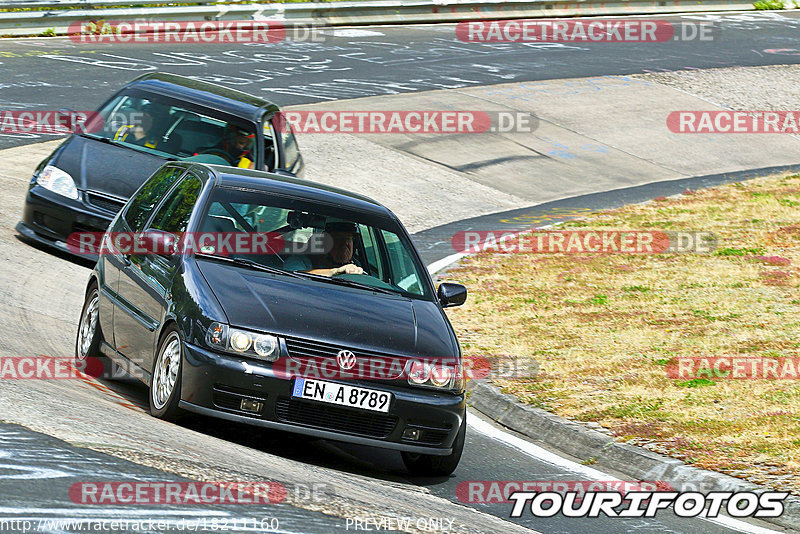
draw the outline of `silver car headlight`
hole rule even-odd
[[[73,179],[68,173],[56,167],[48,165],[40,172],[37,178],[37,184],[44,188],[62,196],[75,200],[78,200],[78,192]]]
[[[206,334],[206,342],[211,346],[226,352],[267,361],[276,361],[280,352],[278,338],[274,336],[231,327],[225,324],[214,322],[210,326]]]
[[[450,365],[446,363],[436,362],[427,362],[412,359],[407,362],[405,373],[409,384],[415,386],[459,391],[464,388],[463,371],[461,364]]]

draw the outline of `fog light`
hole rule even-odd
[[[261,402],[249,399],[241,399],[240,410],[253,413],[260,413],[263,407],[263,403]]]
[[[421,430],[418,428],[408,427],[403,431],[402,439],[415,441],[419,440],[421,435]]]

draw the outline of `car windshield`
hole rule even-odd
[[[210,109],[194,107],[188,104],[180,105],[171,100],[147,93],[134,92],[117,96],[99,110],[102,121],[90,128],[89,137],[102,139],[134,149],[156,155],[205,163],[251,168],[259,155],[254,125],[222,116]]]
[[[214,190],[197,225],[198,253],[206,255],[220,255],[230,259],[241,258],[271,268],[306,276],[321,283],[334,283],[415,297],[431,298],[431,291],[426,272],[405,233],[393,219],[264,193],[223,187]],[[348,265],[355,266],[354,272],[330,272]]]

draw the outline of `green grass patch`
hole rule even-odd
[[[725,247],[715,251],[714,254],[716,256],[736,256],[759,255],[763,255],[765,252],[763,248],[757,247],[741,248],[729,247]]]

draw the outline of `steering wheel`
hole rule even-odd
[[[220,148],[212,148],[201,151],[197,155],[204,154],[208,154],[218,156],[226,160],[230,165],[234,165],[231,155],[226,151]]]

